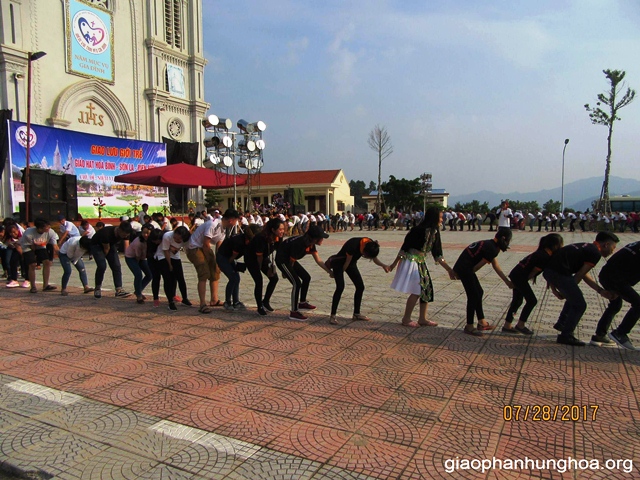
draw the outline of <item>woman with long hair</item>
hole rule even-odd
[[[526,327],[526,322],[537,303],[537,299],[528,281],[531,280],[535,283],[535,279],[544,269],[550,260],[553,253],[560,249],[563,245],[563,239],[561,235],[553,233],[544,236],[540,239],[538,249],[520,261],[509,273],[509,277],[513,285],[513,297],[505,319],[505,323],[502,329],[504,333],[532,335],[532,331]],[[522,310],[518,321],[515,327],[512,327],[514,316],[524,301],[526,301],[525,305]]]
[[[275,253],[285,233],[285,223],[279,218],[271,218],[264,226],[263,230],[252,239],[245,252],[245,260],[246,266],[254,281],[254,293],[259,315],[267,315],[267,311],[271,312],[274,311],[270,304],[271,297],[279,280],[275,263]],[[263,298],[263,274],[268,278],[268,282],[265,293]]]
[[[433,301],[434,296],[432,280],[427,265],[427,257],[430,252],[435,261],[448,271],[449,277],[453,280],[457,279],[456,274],[447,263],[443,256],[439,227],[442,221],[442,212],[436,207],[430,207],[425,213],[423,220],[406,234],[403,244],[396,258],[390,267],[391,272],[399,264],[391,287],[400,292],[409,294],[401,324],[408,327],[429,326],[437,326],[437,323],[427,319],[427,313],[428,303]],[[411,321],[411,315],[418,300],[420,301],[419,316],[418,323]]]

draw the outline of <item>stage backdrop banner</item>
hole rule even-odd
[[[96,135],[31,124],[30,153],[30,164],[32,169],[37,168],[49,170],[53,173],[77,175],[79,211],[84,217],[98,217],[98,196],[105,205],[101,216],[119,216],[128,212],[132,215],[132,204],[149,203],[151,212],[168,209],[166,188],[130,185],[114,183],[113,178],[117,175],[166,165],[166,144],[149,142]],[[24,199],[24,186],[21,182],[23,170],[26,166],[26,124],[21,122],[8,121],[10,155],[12,178],[12,195],[14,212]]]

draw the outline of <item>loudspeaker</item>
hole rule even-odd
[[[77,199],[77,177],[74,175],[66,174],[63,176],[64,182],[64,196],[63,200],[69,202],[69,201]]]
[[[29,173],[29,189],[30,202],[40,202],[49,200],[49,184],[48,180],[49,172],[46,170],[30,168]],[[25,184],[26,169],[23,169],[22,183]]]
[[[76,221],[78,218],[78,200],[76,199],[74,200],[70,200],[66,202],[66,216],[67,220],[72,221]]]
[[[49,200],[53,202],[59,202],[64,201],[64,176],[55,174],[49,174],[48,178],[49,182]]]
[[[30,202],[30,214],[29,219],[32,223],[36,218],[43,218],[52,221],[56,221],[59,214],[67,215],[67,206],[66,202],[45,202],[39,201],[37,202]],[[26,220],[26,202],[20,202],[19,207],[19,211],[21,220]],[[77,207],[76,209],[76,217],[77,215]]]

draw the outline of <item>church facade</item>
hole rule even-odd
[[[27,122],[28,84],[31,76],[30,115],[31,123],[79,132],[126,139],[159,142],[165,137],[181,142],[201,142],[202,130],[200,122],[208,108],[204,98],[204,56],[201,0],[3,0],[0,4],[0,110],[12,110],[12,120]],[[8,161],[2,176],[0,215],[5,216],[10,213],[10,175]],[[65,163],[70,152],[60,151],[49,162]]]

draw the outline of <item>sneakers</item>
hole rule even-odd
[[[115,296],[118,298],[125,298],[130,296],[132,294],[121,289],[120,289],[116,291]]]
[[[317,308],[317,307],[307,302],[301,302],[298,307],[299,309],[308,310],[313,310]]]
[[[307,317],[298,311],[290,311],[289,319],[291,320],[300,321],[305,321],[309,318]]]
[[[175,297],[174,295],[174,302],[182,302],[182,298],[176,295]]]
[[[603,347],[614,347],[616,344],[606,335],[597,335],[597,334],[592,336],[590,343],[590,345],[594,346]]]
[[[234,305],[228,302],[224,302],[223,307],[225,310],[229,311],[233,311],[234,309]]]
[[[153,302],[153,306],[156,308],[160,306],[160,300],[158,299],[154,299]]]
[[[16,288],[20,286],[19,282],[12,280],[13,281],[9,281],[6,285],[6,288]]]
[[[31,285],[29,281],[27,280],[26,280],[19,286],[22,288],[31,288]]]
[[[94,291],[94,297],[97,299],[101,298],[101,289],[100,287],[96,287]]]
[[[236,310],[246,310],[246,306],[241,302],[237,302],[233,304],[233,309]]]
[[[191,307],[193,304],[189,300],[185,298],[185,299],[182,300],[181,303],[186,306]]]
[[[269,302],[267,301],[263,301],[263,306],[266,311],[273,312],[274,310],[271,306]]]
[[[68,296],[69,294],[69,293],[66,289],[62,289],[64,290],[61,290],[61,296]]]
[[[626,349],[631,350],[637,350],[633,345],[626,334],[621,334],[614,330],[609,333],[608,337],[612,340],[618,345]]]
[[[175,302],[170,302],[168,306],[168,310],[174,312],[178,310],[176,305]]]
[[[267,314],[267,312],[264,307],[260,307],[257,309],[257,313],[261,316],[266,316]]]
[[[562,334],[557,336],[557,343],[560,344],[568,345],[573,346],[585,346],[586,344],[575,337],[576,336],[570,335],[564,335]]]
[[[526,327],[526,326],[521,327],[521,328],[516,325],[514,328],[515,330],[521,334],[526,335],[533,335],[534,332]]]

